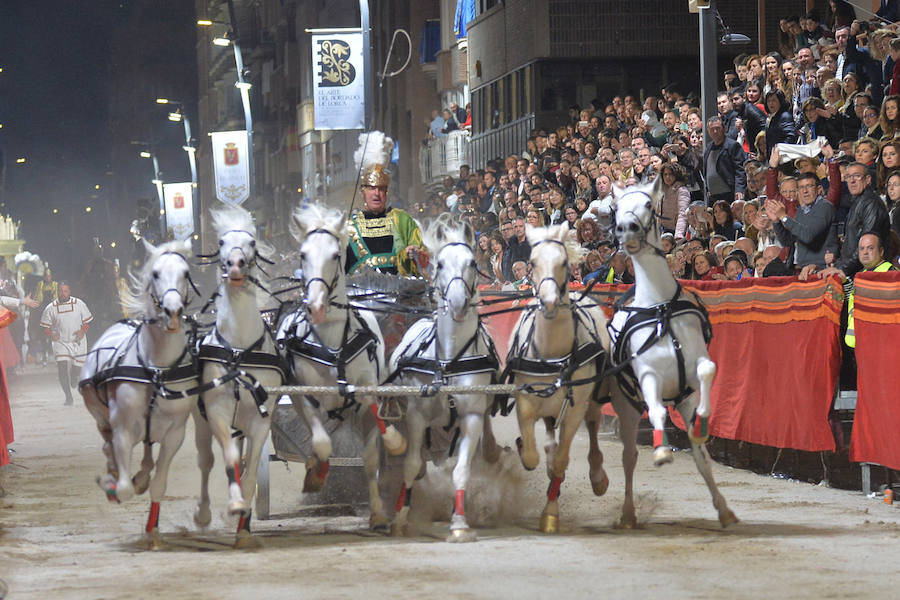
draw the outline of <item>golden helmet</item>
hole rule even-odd
[[[364,187],[366,186],[377,187],[389,187],[390,181],[390,177],[384,170],[384,165],[380,164],[371,164],[363,169],[360,180],[360,185]]]

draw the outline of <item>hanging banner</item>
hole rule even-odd
[[[190,238],[194,231],[192,183],[188,182],[185,183],[172,183],[163,185],[167,234],[167,238],[178,240],[185,240]]]
[[[234,206],[242,204],[249,196],[249,182],[248,141],[246,129],[237,131],[215,132],[211,133],[215,175],[216,197],[224,203]]]
[[[314,67],[314,113],[315,129],[329,130],[365,129],[365,96],[362,33],[341,33],[312,34],[312,59]]]

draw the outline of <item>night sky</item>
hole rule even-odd
[[[5,197],[0,211],[22,221],[26,248],[50,262],[58,277],[77,280],[91,236],[98,235],[107,242],[118,238],[120,247],[128,235],[111,227],[105,181],[110,155],[106,126],[108,99],[106,88],[110,31],[125,18],[129,9],[126,1],[94,0],[75,2],[68,0],[3,0],[0,4],[0,119],[0,148],[5,153],[6,175]],[[15,164],[19,155],[28,158],[24,165]],[[54,207],[61,211],[56,215],[51,214]],[[84,212],[87,205],[92,207],[91,213]]]

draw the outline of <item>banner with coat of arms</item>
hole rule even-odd
[[[362,33],[335,32],[312,35],[312,59],[314,67],[314,120],[316,129],[327,130],[365,129],[365,96]]]
[[[190,238],[194,231],[192,182],[184,183],[171,183],[163,185],[164,195],[167,237],[177,240],[185,240]]]
[[[242,204],[249,196],[250,178],[248,156],[248,138],[246,130],[215,132],[211,133],[215,175],[216,197],[224,203],[234,206]]]

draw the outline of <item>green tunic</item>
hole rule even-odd
[[[382,272],[404,275],[421,276],[418,266],[405,250],[409,245],[423,247],[421,233],[417,224],[409,214],[400,209],[388,208],[384,214],[376,214],[365,211],[357,211],[352,215],[348,224],[350,252],[347,253],[346,273],[351,274],[367,265]]]

